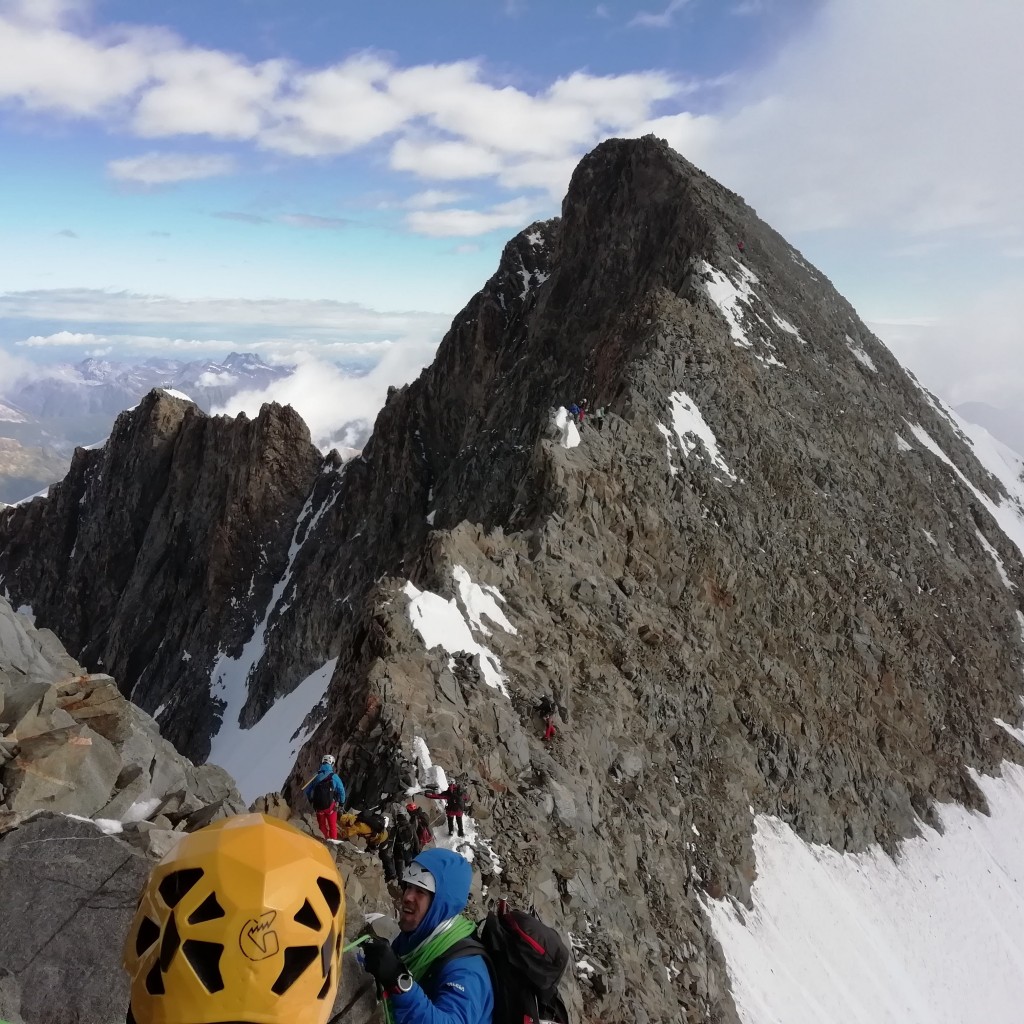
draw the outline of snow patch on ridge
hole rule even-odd
[[[1003,561],[997,550],[976,527],[975,531],[978,538],[983,547],[993,560],[1002,581],[1006,588],[1012,590],[1016,588],[1007,575]]]
[[[266,638],[273,617],[282,615],[291,604],[284,598],[291,580],[296,556],[315,531],[320,520],[333,506],[341,492],[337,489],[314,513],[311,493],[297,519],[285,568],[269,599],[263,617],[236,659],[221,652],[211,672],[210,695],[224,703],[219,728],[212,738],[209,761],[224,767],[237,781],[240,793],[248,801],[279,788],[290,770],[300,744],[283,742],[284,738],[292,739],[306,716],[323,696],[331,677],[336,659],[321,666],[289,693],[278,699],[259,721],[249,728],[240,726],[239,717],[247,699],[249,680],[263,658],[266,648]]]
[[[738,346],[751,349],[753,345],[741,323],[741,311],[738,305],[742,302],[749,305],[754,296],[751,285],[759,280],[749,271],[742,275],[740,284],[736,285],[726,274],[716,269],[703,260],[699,266],[700,271],[711,279],[703,284],[711,300],[718,308],[728,323],[731,336]]]
[[[580,435],[576,425],[565,407],[559,407],[554,413],[551,420],[551,425],[559,434],[559,442],[563,448],[574,448],[580,444]]]
[[[463,814],[463,826],[464,836],[447,836],[447,822],[443,813],[444,801],[428,801],[426,809],[431,820],[435,847],[447,849],[459,854],[471,863],[479,859],[482,865],[487,865],[487,873],[497,876],[502,873],[501,860],[493,850],[492,841],[481,834],[476,820],[468,814]],[[427,789],[445,790],[448,785],[448,776],[443,767],[434,763],[429,749],[423,737],[416,735],[413,740],[413,753],[419,785],[407,790],[407,796],[413,797]],[[438,808],[442,810],[441,816],[436,815]]]
[[[187,395],[182,392],[175,389],[166,388],[162,388],[161,391],[170,397],[187,401],[193,404],[195,404],[193,400]]]
[[[767,357],[754,351],[754,344],[742,323],[742,317],[748,312],[758,320],[768,333],[772,334],[772,327],[753,309],[752,300],[764,301],[753,291],[753,286],[760,283],[758,278],[748,267],[734,259],[740,280],[736,283],[727,275],[703,260],[698,263],[698,270],[704,278],[703,286],[711,301],[719,310],[729,326],[730,334],[736,346],[751,350],[751,354],[763,364],[784,369],[785,365],[771,351],[774,347],[768,337],[759,336],[758,340],[770,350]],[[797,329],[781,317],[765,302],[777,327],[804,343]],[[746,311],[740,307],[741,302],[746,306]]]
[[[1024,845],[1024,768],[1004,762],[1002,780],[970,773],[990,804],[991,818],[955,805],[937,807],[944,834],[921,825],[923,836],[905,840],[895,861],[876,846],[861,854],[841,854],[829,848],[804,843],[782,820],[758,815],[754,840],[757,869],[750,911],[731,901],[704,901],[716,937],[724,951],[739,1017],[746,1024],[958,1024],[968,1021],[1017,1021],[1024,996]]]
[[[472,632],[474,628],[486,636],[491,635],[490,630],[483,626],[482,617],[486,616],[495,625],[514,635],[518,632],[508,621],[494,599],[505,601],[495,588],[482,588],[473,582],[464,567],[456,566],[453,571],[465,609],[460,608],[457,598],[447,599],[429,591],[422,591],[408,581],[403,591],[409,599],[408,613],[413,626],[419,633],[427,651],[438,646],[451,655],[462,652],[478,656],[482,675],[487,685],[501,692],[506,698],[510,696],[498,657],[488,648],[475,639]]]
[[[852,355],[863,365],[872,372],[877,372],[877,368],[872,360],[865,350],[861,347],[847,334],[845,338],[847,345]]]
[[[472,627],[489,636],[491,631],[481,621],[485,617],[511,635],[518,635],[518,630],[511,624],[498,605],[499,600],[504,604],[505,600],[496,587],[486,586],[482,587],[473,582],[467,570],[459,564],[453,568],[453,575],[458,586],[460,598]]]
[[[716,437],[692,399],[683,392],[674,392],[669,396],[672,407],[672,430],[658,422],[658,428],[665,438],[669,456],[670,472],[674,476],[678,471],[673,462],[673,435],[684,457],[689,457],[695,453],[733,481],[738,480],[720,454]]]
[[[958,425],[982,466],[1001,483],[1009,498],[1004,501],[993,500],[974,486],[931,437],[923,427],[907,423],[911,431],[921,444],[950,468],[961,482],[990,513],[1006,536],[1018,549],[1024,558],[1024,484],[1019,477],[1021,462],[1016,456],[1008,457],[1009,449],[999,445],[983,428],[977,428],[957,417]]]

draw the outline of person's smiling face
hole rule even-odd
[[[404,887],[400,908],[399,921],[400,930],[407,933],[415,930],[423,920],[433,900],[433,893],[414,885],[409,884]]]

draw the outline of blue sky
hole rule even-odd
[[[1016,48],[1024,33],[1024,6],[996,0],[707,0],[546,0],[384,0],[371,4],[259,0],[0,0],[0,377],[35,362],[88,354],[213,354],[244,345],[276,356],[335,359],[350,345],[365,358],[386,350],[399,378],[416,372],[449,318],[492,272],[503,242],[533,218],[555,214],[575,161],[603,137],[654,132],[741,194],[823,270],[921,376],[953,400],[1014,401],[1024,380],[1018,323],[1024,322],[1024,202],[1018,173],[1024,145],[1012,130],[1024,105]],[[407,345],[407,365],[393,355]]]

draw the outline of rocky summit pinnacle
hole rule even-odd
[[[345,464],[318,456],[294,413],[266,406],[256,421],[213,419],[157,392],[120,420],[105,450],[79,453],[67,479],[46,498],[0,513],[0,575],[15,604],[27,604],[87,667],[108,670],[183,751],[227,765],[241,785],[267,755],[266,714],[287,693],[306,701],[274,742],[291,795],[324,750],[333,750],[358,805],[420,781],[430,761],[468,774],[483,880],[571,933],[578,966],[573,1003],[585,1020],[736,1021],[725,968],[700,904],[706,898],[748,898],[755,871],[751,839],[755,811],[778,815],[805,838],[846,850],[896,844],[930,818],[936,801],[985,802],[966,769],[992,771],[1017,752],[993,718],[1016,719],[1024,662],[1016,595],[1024,585],[1021,509],[944,408],[903,369],[823,276],[739,198],[655,138],[603,142],[576,169],[559,219],[533,224],[507,243],[496,273],[461,311],[420,379],[390,395],[361,456]],[[545,743],[535,709],[546,695],[558,709],[556,736]],[[576,445],[563,409],[586,398]]]

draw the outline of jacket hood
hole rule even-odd
[[[398,953],[407,953],[413,949],[444,921],[461,913],[467,905],[472,881],[472,868],[469,862],[457,853],[444,849],[430,849],[420,853],[413,860],[434,875],[436,890],[432,901],[424,918],[413,932],[400,934],[392,944]]]

